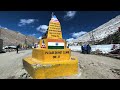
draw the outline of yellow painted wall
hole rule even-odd
[[[71,50],[67,48],[68,49],[53,49],[55,50],[51,49],[53,50],[46,49],[42,49],[36,48],[37,49],[33,49],[32,54],[32,58],[38,59],[38,60],[46,62],[51,62],[54,61],[52,62],[57,61],[69,60],[71,55]]]
[[[25,68],[31,76],[35,79],[40,79],[53,78],[63,76],[68,76],[73,75],[78,73],[78,62],[77,58],[73,57],[75,59],[73,60],[69,59],[68,61],[64,61],[50,62],[38,62],[37,60],[30,58],[32,57],[28,57],[23,60],[23,64]]]

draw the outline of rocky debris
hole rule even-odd
[[[24,67],[21,69],[26,69]]]
[[[120,59],[120,54],[113,54],[107,53],[109,54],[103,54],[101,55],[113,58]]]
[[[6,79],[15,79],[15,76],[11,76]]]
[[[98,48],[96,51],[92,51],[91,54],[100,55],[102,54],[102,50],[101,52]]]
[[[22,73],[24,74],[20,75],[19,79],[31,79],[31,76],[27,73]]]
[[[112,54],[120,54],[120,49],[118,49],[116,50],[109,52]]]
[[[21,71],[20,69],[16,74],[16,78],[19,79],[31,79],[32,78],[24,68],[25,67],[21,67]]]
[[[109,53],[102,53],[102,50],[101,52],[98,48],[96,51],[91,52],[91,54],[95,55],[93,54],[98,55],[100,55],[113,58],[120,59],[120,49],[118,49]]]
[[[111,72],[118,76],[119,79],[120,77],[120,69],[115,69],[113,68],[109,70],[113,71]]]
[[[98,66],[96,64],[92,62],[92,63],[87,64],[93,66]]]

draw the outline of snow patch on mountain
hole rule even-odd
[[[97,41],[95,40],[103,40],[105,38],[109,35],[113,34],[117,31],[120,26],[120,15],[117,16],[104,24],[93,30],[81,36],[74,40],[71,41],[76,42],[84,42],[93,40]]]

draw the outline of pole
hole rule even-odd
[[[33,39],[33,47],[34,45],[34,37]]]
[[[55,12],[52,12],[51,17],[53,17],[54,13]]]
[[[16,43],[16,47],[17,45],[18,35],[18,31],[17,33]]]
[[[27,37],[26,35],[25,42],[27,46]]]
[[[92,30],[92,40],[94,45],[95,45],[95,41],[93,33],[94,33]]]
[[[25,46],[27,50],[27,37],[26,35],[25,42]]]

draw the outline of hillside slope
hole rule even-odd
[[[12,30],[1,28],[0,27],[0,31],[1,35],[0,33],[0,38],[3,39],[3,46],[11,45],[24,44],[25,43],[25,39],[27,42],[27,44],[33,44],[33,42],[36,43],[39,41],[38,39],[32,36],[27,36],[18,32]],[[27,38],[27,41],[26,39]]]
[[[105,38],[103,38],[105,39],[101,41],[96,44],[120,44],[120,31],[119,31],[115,32],[115,33],[110,35]]]
[[[104,24],[93,30],[81,36],[74,40],[72,41],[75,42],[84,42],[94,40],[95,41],[99,41],[97,40],[101,41],[105,39],[104,38],[108,37],[108,36],[113,34],[118,31],[118,29],[120,26],[120,15],[119,15],[114,18],[110,20]]]

